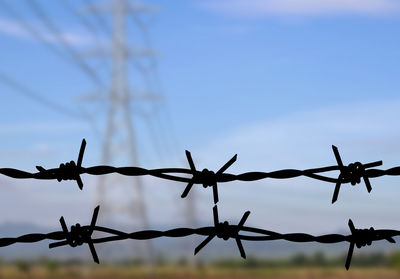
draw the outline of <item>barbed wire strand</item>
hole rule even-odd
[[[100,207],[99,205],[94,210],[90,225],[81,226],[79,223],[73,225],[69,231],[63,216],[60,219],[62,230],[48,233],[35,233],[27,234],[17,237],[10,237],[0,238],[0,247],[10,246],[16,243],[32,243],[44,240],[52,240],[57,241],[49,244],[49,248],[54,248],[68,245],[72,247],[80,246],[87,243],[95,263],[100,263],[99,258],[95,249],[95,244],[105,243],[130,239],[133,240],[148,240],[163,237],[178,238],[192,235],[207,236],[207,238],[196,247],[194,251],[195,256],[202,249],[215,237],[220,238],[224,240],[235,239],[242,258],[246,258],[245,250],[242,244],[242,240],[249,241],[264,241],[283,240],[291,242],[314,242],[327,244],[331,244],[343,242],[348,242],[349,246],[345,266],[347,270],[350,268],[354,247],[361,248],[367,245],[371,245],[374,241],[385,240],[391,243],[395,243],[394,237],[400,235],[400,230],[382,229],[376,230],[372,227],[369,229],[356,229],[351,219],[349,219],[348,224],[351,234],[347,235],[337,234],[313,235],[305,233],[280,233],[259,228],[243,226],[251,212],[247,210],[243,215],[238,225],[231,225],[227,221],[219,222],[218,211],[217,205],[213,207],[214,225],[197,228],[176,228],[163,231],[153,230],[145,230],[128,233],[110,228],[96,225],[98,215]],[[108,236],[92,239],[92,235],[94,231],[110,234],[112,236]]]
[[[350,183],[355,185],[361,182],[362,177],[369,193],[372,188],[369,179],[384,176],[400,176],[400,166],[390,168],[385,170],[381,169],[370,169],[382,165],[382,161],[378,161],[364,164],[357,162],[345,166],[342,161],[337,146],[332,147],[338,165],[308,169],[304,170],[292,169],[285,169],[268,172],[249,172],[238,174],[224,173],[237,159],[237,155],[234,156],[216,172],[205,169],[201,171],[197,170],[190,152],[186,150],[186,155],[189,165],[189,169],[183,168],[170,168],[148,169],[134,166],[128,167],[118,167],[103,165],[88,167],[83,167],[82,164],[86,142],[83,138],[77,162],[71,161],[68,163],[62,164],[57,168],[46,169],[41,166],[36,166],[37,172],[29,172],[11,168],[0,168],[0,174],[17,179],[37,179],[48,180],[57,179],[58,181],[67,180],[75,180],[79,188],[83,190],[82,174],[98,175],[102,175],[114,173],[127,176],[142,176],[147,175],[178,182],[188,183],[181,196],[183,198],[187,196],[194,184],[201,184],[204,188],[213,187],[214,203],[218,203],[218,191],[217,187],[218,183],[237,181],[255,181],[268,178],[277,179],[288,179],[303,176],[322,181],[334,183],[335,187],[332,200],[332,203],[336,202],[342,184]],[[340,172],[337,178],[321,175],[323,172],[338,171]]]

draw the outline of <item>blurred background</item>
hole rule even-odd
[[[304,169],[337,164],[330,145],[337,145],[345,165],[357,161],[366,163],[383,159],[383,169],[400,165],[400,129],[396,126],[400,115],[400,36],[400,3],[395,0],[186,0],[167,1],[155,0],[0,0],[0,135],[0,166],[35,172],[35,165],[50,168],[77,158],[82,138],[88,141],[82,165],[140,166],[145,168],[188,167],[184,150],[190,150],[197,168],[217,170],[237,152],[238,159],[227,172],[270,171],[289,168]],[[400,254],[397,246],[381,241],[355,251],[350,272],[344,269],[347,244],[330,244],[275,242],[243,242],[248,259],[241,259],[234,240],[215,239],[194,257],[193,250],[204,238],[193,236],[179,239],[165,238],[149,241],[125,241],[96,245],[101,264],[95,265],[87,247],[48,249],[48,241],[31,244],[18,244],[0,249],[0,278],[47,278],[205,277],[232,278],[262,277],[271,278],[375,277],[400,278]],[[89,223],[94,206],[101,205],[98,224],[129,232],[147,229],[162,230],[178,227],[212,226],[212,191],[195,184],[187,199],[180,199],[186,184],[147,177],[128,178],[117,175],[93,176],[83,175],[84,187],[81,192],[74,182],[63,181],[17,180],[0,176],[0,237],[12,237],[35,232],[60,231],[59,218],[63,215],[68,225]],[[338,201],[331,205],[334,184],[303,178],[224,183],[219,186],[219,218],[235,225],[246,210],[252,211],[245,225],[284,233],[299,232],[314,234],[338,233],[349,234],[347,222],[350,217],[358,228],[399,228],[398,177],[371,178],[373,190],[368,193],[363,182],[354,187],[342,186]]]

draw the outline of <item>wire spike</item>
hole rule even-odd
[[[240,254],[243,259],[246,259],[246,254],[244,250],[243,246],[240,239],[238,238],[235,239],[239,250]]]
[[[195,248],[194,255],[195,255],[210,242],[215,236],[215,234],[212,234],[210,235]]]
[[[185,198],[187,196],[191,189],[194,184],[193,182],[189,182],[187,186],[186,186],[184,191],[181,196],[181,198]]]
[[[334,153],[336,160],[340,169],[341,169],[341,171],[344,166],[339,153],[338,148],[334,145],[332,145],[332,149]]]
[[[187,149],[186,152],[185,150],[186,155],[190,168],[194,173],[196,170],[191,154]]]
[[[238,228],[241,228],[243,226],[251,212],[250,211],[246,211],[243,215],[238,225]]]
[[[87,140],[83,139],[81,145],[78,157],[77,163],[77,167],[80,168],[82,164],[83,158],[84,153],[86,145],[86,141]]]
[[[237,159],[237,154],[236,154],[226,163],[217,171],[216,175],[220,175],[226,171]]]
[[[334,192],[332,199],[332,204],[336,202],[338,198],[339,193],[341,184],[341,177],[339,174],[339,177],[335,187]]]
[[[100,207],[100,205],[97,205],[95,209],[94,210],[92,217],[91,223],[90,225],[90,229],[91,227],[92,231],[95,226],[97,220]]]

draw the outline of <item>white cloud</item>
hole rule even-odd
[[[34,22],[28,22],[25,24],[29,25],[38,32],[43,40],[49,43],[54,44],[60,44],[60,38],[64,41],[73,46],[78,47],[94,45],[95,39],[92,35],[83,33],[78,31],[74,31],[66,30],[62,31],[59,35],[55,35],[48,31],[41,28]],[[0,19],[0,33],[26,40],[38,40],[34,36],[29,30],[25,29],[23,25],[17,21],[5,19]]]
[[[204,0],[199,2],[200,6],[216,11],[235,15],[246,16],[255,16],[257,17],[273,15],[287,15],[310,16],[340,14],[354,14],[379,15],[392,13],[400,11],[400,2],[396,0]]]

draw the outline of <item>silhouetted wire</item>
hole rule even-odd
[[[65,180],[75,180],[81,190],[83,185],[80,175],[84,173],[98,175],[113,173],[131,176],[148,175],[176,181],[188,183],[181,197],[186,197],[194,184],[203,184],[203,187],[212,187],[214,200],[213,214],[214,226],[197,228],[177,228],[164,231],[146,230],[128,233],[105,227],[96,226],[99,206],[95,208],[90,226],[73,225],[69,232],[64,217],[59,218],[62,230],[46,234],[29,234],[13,238],[0,238],[0,246],[6,246],[18,243],[37,242],[45,239],[58,240],[48,246],[52,248],[67,245],[74,247],[84,244],[88,245],[94,261],[99,264],[99,260],[94,244],[129,239],[143,240],[164,237],[183,237],[191,235],[208,236],[194,249],[194,254],[200,252],[210,241],[216,237],[226,240],[234,238],[241,257],[246,258],[246,254],[241,240],[256,241],[285,240],[292,242],[316,242],[329,244],[343,242],[350,242],[345,266],[349,270],[354,247],[360,248],[378,240],[386,240],[391,243],[395,243],[394,236],[400,236],[400,230],[376,230],[372,227],[368,229],[356,229],[351,219],[347,222],[351,232],[351,235],[331,234],[316,236],[304,233],[291,233],[283,234],[259,228],[243,226],[251,212],[245,212],[237,225],[230,225],[227,221],[219,222],[218,209],[216,204],[218,200],[218,192],[217,183],[236,180],[251,181],[267,178],[276,178],[280,179],[297,177],[301,175],[329,182],[336,183],[334,197],[337,198],[338,190],[342,183],[350,183],[354,185],[364,179],[369,192],[371,188],[369,178],[387,175],[400,175],[400,166],[386,170],[368,169],[382,164],[381,161],[366,164],[352,163],[348,166],[344,166],[337,147],[331,146],[338,165],[304,170],[289,169],[272,172],[251,172],[235,175],[224,172],[238,159],[236,154],[216,172],[205,169],[200,172],[196,168],[190,152],[186,150],[186,155],[190,169],[174,168],[154,169],[150,170],[137,167],[126,167],[98,166],[86,168],[82,167],[83,157],[86,145],[85,139],[83,139],[76,164],[74,160],[53,169],[46,169],[40,165],[36,167],[39,172],[31,173],[9,168],[0,169],[0,173],[15,178],[57,179],[58,181]],[[341,171],[337,179],[316,174],[333,170]],[[113,234],[110,236],[92,239],[92,235],[94,231]],[[171,175],[171,173],[192,175],[192,177],[183,177]],[[245,231],[251,235],[239,234]]]
[[[336,147],[332,146],[336,159],[339,158],[338,165],[302,170],[292,169],[286,169],[269,172],[249,172],[238,174],[225,173],[225,171],[236,161],[237,155],[234,156],[216,172],[205,169],[201,171],[197,170],[194,163],[190,152],[186,150],[186,154],[189,165],[189,169],[181,168],[170,168],[148,169],[133,166],[127,167],[118,167],[103,165],[88,167],[82,167],[83,156],[86,145],[85,139],[83,138],[77,162],[71,161],[56,168],[46,169],[40,165],[36,167],[38,171],[33,173],[11,168],[0,168],[0,174],[19,179],[28,179],[26,178],[40,179],[75,180],[81,190],[84,186],[80,176],[81,174],[102,175],[114,173],[129,176],[142,176],[147,175],[178,182],[188,183],[181,197],[183,198],[187,196],[194,184],[201,184],[205,188],[212,187],[214,195],[214,203],[218,203],[218,195],[217,184],[222,182],[241,181],[255,181],[268,178],[279,179],[287,179],[302,176],[336,184],[333,196],[332,203],[336,201],[341,184],[348,183],[354,185],[361,182],[361,178],[365,180],[368,191],[372,188],[368,179],[387,175],[394,176],[400,175],[400,167],[395,167],[385,170],[370,168],[382,165],[382,161],[378,161],[365,164],[358,162],[344,166],[341,161],[340,156]],[[340,175],[336,178],[326,176],[319,174],[321,173],[340,170]],[[186,175],[184,176],[178,176],[177,174]]]
[[[94,262],[99,263],[99,258],[95,249],[95,244],[131,239],[134,240],[146,240],[163,237],[167,237],[178,238],[192,235],[207,236],[194,250],[195,255],[202,249],[215,237],[221,238],[225,240],[234,239],[237,245],[240,254],[242,258],[246,258],[246,254],[241,240],[250,241],[262,241],[285,240],[291,242],[315,242],[327,244],[331,244],[343,242],[349,242],[349,247],[345,265],[347,271],[350,266],[353,253],[355,247],[360,248],[379,240],[386,240],[391,243],[395,243],[394,237],[400,235],[400,230],[381,229],[376,230],[372,227],[369,229],[356,229],[351,219],[349,219],[348,224],[351,234],[349,235],[335,234],[328,234],[316,236],[304,233],[280,233],[259,228],[243,226],[251,212],[246,211],[237,225],[230,225],[227,221],[219,222],[218,209],[216,204],[213,209],[214,225],[197,228],[176,228],[164,231],[152,230],[146,230],[133,232],[129,233],[106,227],[96,225],[98,215],[100,207],[98,205],[94,210],[90,225],[81,226],[79,223],[73,225],[69,231],[63,216],[59,219],[62,230],[48,233],[35,233],[27,234],[17,237],[8,237],[0,238],[0,248],[18,243],[33,243],[48,239],[57,241],[49,244],[49,248],[54,248],[68,245],[72,247],[88,244]],[[94,231],[106,233],[112,235],[92,239],[92,235]]]

